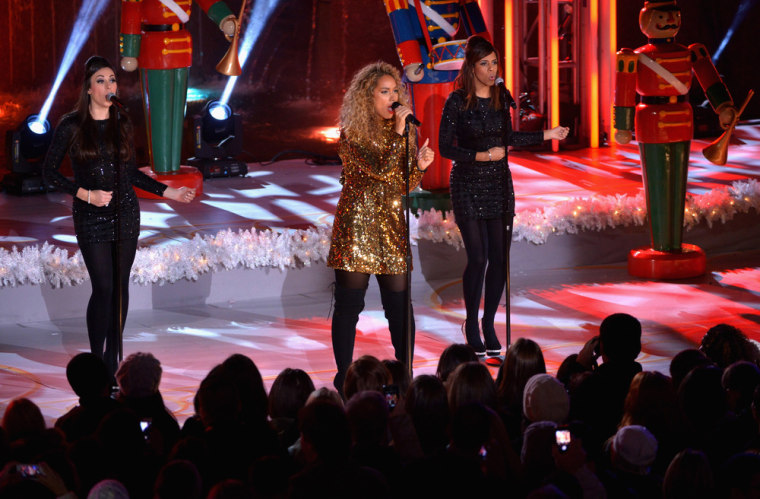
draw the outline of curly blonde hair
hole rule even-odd
[[[402,83],[399,71],[394,66],[382,61],[377,61],[362,68],[355,74],[344,96],[339,117],[339,124],[346,137],[352,141],[369,142],[379,131],[384,120],[374,111],[374,99],[373,92],[377,85],[380,78],[386,75],[393,77],[399,89],[399,102],[403,105],[407,105],[407,95],[405,87]]]

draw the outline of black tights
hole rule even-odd
[[[476,328],[484,279],[485,285],[483,328],[493,328],[494,318],[506,283],[507,257],[511,244],[513,215],[509,214],[505,219],[473,219],[457,220],[467,255],[467,263],[463,276],[463,292],[468,326]]]
[[[335,270],[336,281],[337,285],[350,289],[367,289],[369,280],[371,274],[356,272],[352,272],[341,270]],[[406,274],[394,274],[390,275],[386,274],[377,274],[376,277],[379,287],[387,291],[396,292],[405,291],[407,286],[406,279]]]
[[[111,375],[114,375],[118,366],[118,344],[120,335],[116,321],[116,258],[116,242],[80,244],[80,249],[91,280],[92,292],[87,309],[87,326],[91,352],[103,358]],[[127,316],[128,300],[129,278],[137,247],[137,238],[120,241],[118,257],[122,278],[122,329]]]

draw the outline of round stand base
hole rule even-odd
[[[150,166],[141,167],[139,170],[151,177],[173,188],[187,187],[196,189],[196,200],[203,192],[203,177],[201,173],[196,167],[181,165],[179,171],[168,173],[155,173]],[[139,198],[148,199],[162,199],[164,198],[135,187],[135,191]]]
[[[630,251],[628,257],[628,272],[633,276],[650,279],[681,279],[702,276],[706,271],[706,257],[704,251],[696,245],[683,243],[681,252],[666,252],[658,251],[648,247],[637,248]]]

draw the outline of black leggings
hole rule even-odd
[[[336,283],[340,286],[350,289],[367,289],[371,274],[356,272],[352,272],[335,269]],[[407,286],[406,279],[406,274],[375,274],[379,287],[387,291],[396,292],[405,291]]]
[[[92,292],[87,309],[87,326],[91,352],[101,357],[109,368],[110,374],[114,375],[118,366],[119,334],[117,323],[116,300],[116,242],[80,244],[80,249],[91,280]],[[118,264],[121,269],[122,283],[122,333],[127,314],[129,298],[129,278],[137,247],[137,238],[120,241],[119,247]]]
[[[483,318],[484,328],[493,326],[494,319],[506,282],[507,257],[511,244],[513,215],[509,214],[505,219],[468,219],[456,221],[463,240],[467,256],[467,263],[463,276],[463,291],[467,321],[473,328],[477,323],[483,285],[485,279],[485,289]]]

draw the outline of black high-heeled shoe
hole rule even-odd
[[[490,327],[486,327],[481,320],[481,328],[485,341],[486,355],[489,357],[497,357],[501,355],[501,349],[502,347],[497,337],[493,323]]]
[[[486,348],[483,343],[480,337],[480,332],[476,325],[475,331],[467,328],[467,323],[466,321],[462,323],[461,329],[465,340],[468,345],[472,347],[479,359],[485,358],[486,354]]]

